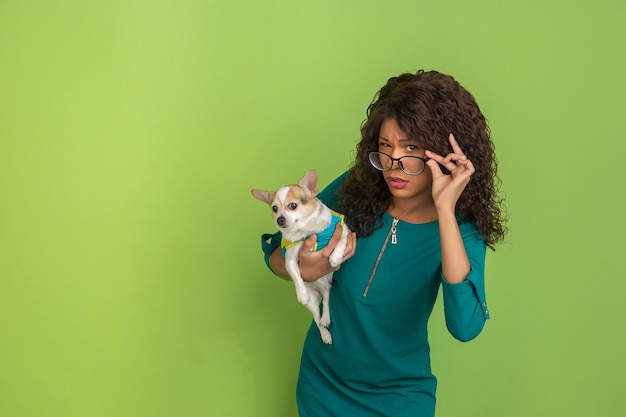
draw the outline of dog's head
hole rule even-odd
[[[252,195],[257,199],[270,205],[273,218],[277,226],[281,229],[305,230],[306,226],[305,220],[317,211],[319,202],[316,197],[316,189],[318,177],[317,171],[311,170],[305,174],[298,184],[284,186],[273,192],[255,189],[251,190]]]

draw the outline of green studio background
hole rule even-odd
[[[30,1],[0,1],[0,416],[13,417],[295,416],[294,393],[301,344],[311,316],[296,300],[292,285],[276,278],[264,268],[258,235],[273,229],[268,208],[250,197],[250,188],[271,188],[298,180],[307,169],[318,168],[322,187],[349,166],[366,108],[378,88],[393,74],[425,68],[451,73],[474,94],[492,126],[510,218],[508,241],[488,256],[487,281],[492,318],[480,338],[465,345],[448,336],[438,304],[431,323],[433,367],[440,380],[438,416],[522,417],[533,416],[625,416],[625,201],[623,120],[626,64],[626,5],[623,1],[535,0],[519,3],[495,1],[216,1]]]

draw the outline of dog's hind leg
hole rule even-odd
[[[326,328],[330,326],[331,322],[329,306],[330,288],[325,288],[321,294],[322,298],[322,313],[320,321],[320,325]]]
[[[322,340],[325,344],[332,344],[332,336],[329,330],[326,328],[318,325],[318,329],[319,329]]]
[[[320,332],[321,337],[324,343],[328,344],[332,344],[332,338],[331,334],[327,328],[326,329],[327,325],[322,324],[322,317],[320,314],[320,308],[318,299],[319,295],[317,291],[307,287],[309,291],[309,301],[305,304],[307,308],[312,314],[315,322]]]

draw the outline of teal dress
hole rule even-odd
[[[397,220],[384,213],[381,227],[367,237],[359,238],[354,256],[345,262],[335,274],[330,298],[332,345],[321,342],[317,328],[313,322],[304,341],[296,396],[300,417],[345,416],[372,417],[434,417],[436,387],[437,381],[431,370],[427,326],[438,292],[442,287],[446,325],[451,334],[461,341],[471,340],[479,334],[489,316],[485,301],[484,280],[485,243],[472,222],[460,222],[461,233],[471,265],[471,272],[462,284],[448,284],[441,274],[441,256],[438,223],[412,224]],[[337,204],[336,190],[345,178],[344,174],[327,187],[318,197],[332,208]],[[279,245],[280,235],[263,235],[263,247],[266,257]]]

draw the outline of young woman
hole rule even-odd
[[[433,417],[435,405],[436,377],[431,373],[427,326],[438,292],[442,288],[446,324],[451,334],[463,342],[478,336],[489,316],[484,289],[484,267],[486,248],[491,248],[503,238],[505,231],[500,199],[497,193],[496,159],[487,123],[472,95],[451,77],[434,71],[419,71],[415,74],[402,74],[387,81],[368,108],[354,165],[317,196],[332,208],[345,214],[351,231],[344,263],[335,273],[330,301],[333,345],[325,345],[320,339],[316,325],[312,325],[304,343],[297,389],[297,400],[300,417],[343,416]],[[316,237],[307,238],[300,252],[300,265],[304,279],[313,280],[330,271],[328,258],[339,237],[338,229],[328,246],[318,252],[310,252]],[[281,250],[277,250],[281,234],[263,235],[263,247],[268,265],[279,276],[288,279]]]

